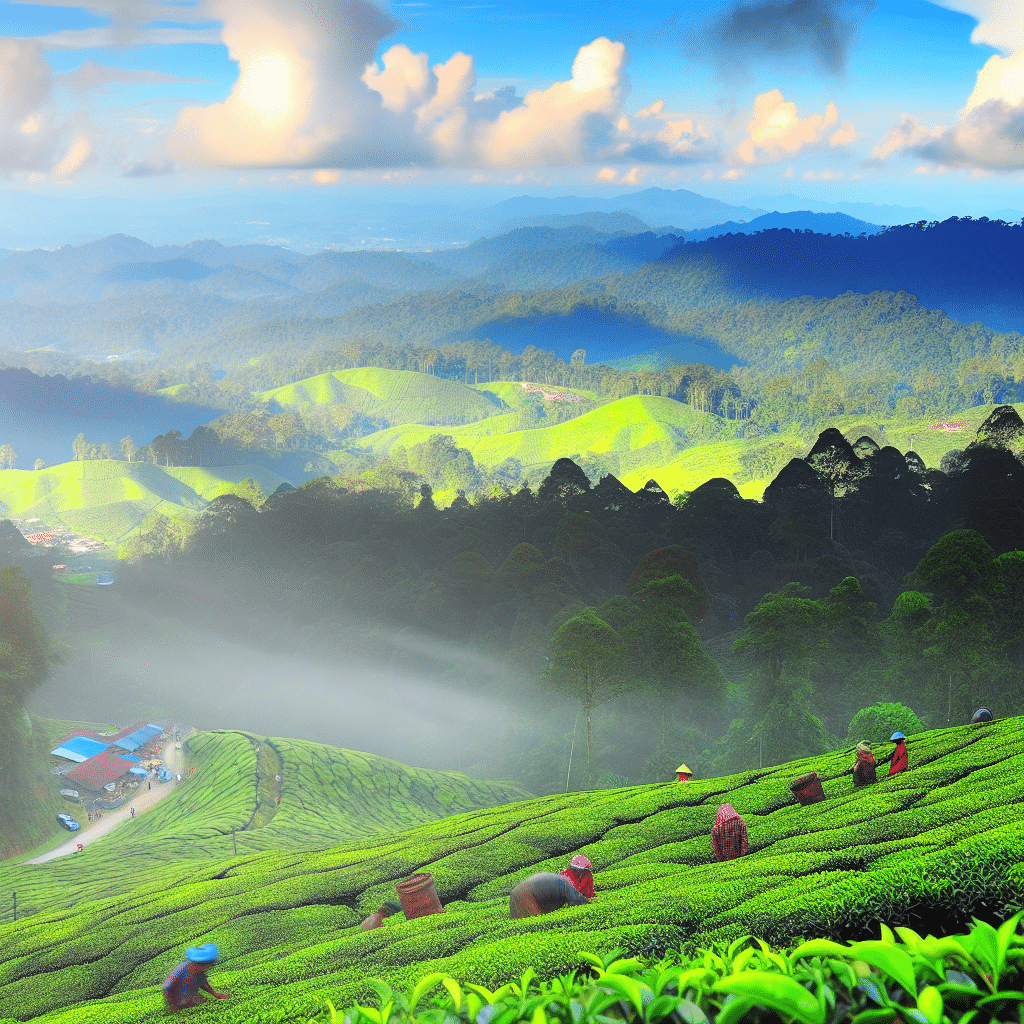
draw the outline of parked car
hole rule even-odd
[[[62,827],[71,832],[78,831],[81,827],[79,823],[72,817],[68,814],[64,813],[59,813],[57,817],[58,822]]]

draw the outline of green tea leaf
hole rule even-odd
[[[917,998],[918,1008],[925,1017],[929,1024],[940,1024],[943,1013],[943,1001],[941,993],[934,986],[928,986],[919,993]]]
[[[910,995],[916,994],[916,984],[913,966],[909,956],[900,949],[882,941],[868,940],[853,944],[850,948],[850,953],[857,958],[864,961],[892,979]]]
[[[640,984],[631,978],[624,976],[607,974],[598,982],[602,988],[610,989],[615,992],[623,999],[631,1003],[638,1014],[643,1014],[642,990]]]
[[[756,1005],[755,1001],[734,996],[730,996],[723,1005],[722,1009],[718,1013],[715,1019],[716,1024],[738,1024]]]
[[[786,1016],[792,1017],[807,1024],[823,1024],[824,1012],[816,997],[792,978],[758,971],[748,971],[719,980],[713,987],[713,991],[727,992],[769,1007]]]

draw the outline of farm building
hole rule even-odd
[[[121,779],[129,774],[147,774],[146,770],[140,768],[131,761],[112,753],[106,751],[97,754],[63,773],[62,778],[69,780],[73,780],[81,787],[96,792],[102,790],[104,786]]]
[[[66,739],[59,745],[51,751],[52,755],[80,763],[85,761],[102,752],[107,750],[110,744],[109,740],[103,739],[96,739],[81,735],[75,735]]]

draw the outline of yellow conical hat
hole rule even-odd
[[[681,764],[676,770],[677,773],[682,772],[688,774],[693,774],[691,770],[685,764]]]

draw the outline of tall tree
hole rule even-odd
[[[120,440],[120,448],[125,461],[131,463],[133,458],[138,450],[130,434]]]
[[[549,664],[544,677],[554,689],[577,701],[586,726],[587,772],[586,783],[589,788],[592,777],[592,715],[595,709],[634,687],[626,672],[621,640],[615,630],[600,618],[591,607],[562,624],[549,641]]]
[[[31,584],[17,565],[0,569],[0,827],[5,827],[22,802],[20,797],[27,789],[24,768],[26,761],[23,741],[25,720],[24,711],[27,698],[48,677],[55,655],[48,633],[36,614],[32,598]]]
[[[694,600],[693,586],[680,575],[645,583],[637,595],[638,617],[623,626],[621,633],[631,672],[651,688],[658,704],[660,724],[659,751],[667,747],[667,725],[674,707],[684,700],[693,719],[705,726],[710,706],[724,698],[728,684],[719,666],[707,653],[696,630],[687,620],[686,607]]]

